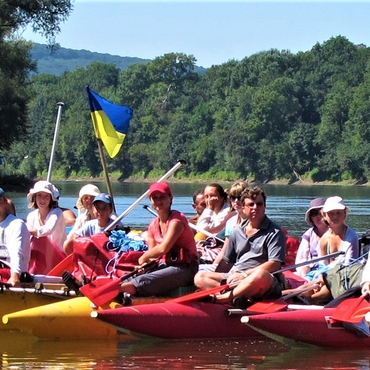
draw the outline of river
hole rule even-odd
[[[118,342],[112,341],[40,341],[16,332],[12,333],[0,332],[1,369],[133,369],[226,369],[240,370],[265,369],[370,369],[370,353],[363,350],[341,351],[298,347],[292,348],[269,340],[219,341],[169,341],[161,342],[139,341],[129,339]],[[350,209],[347,222],[360,235],[370,227],[370,187],[314,186],[281,186],[263,185],[267,195],[267,214],[280,225],[288,229],[290,234],[299,238],[307,228],[303,218],[311,198],[341,195]],[[118,215],[122,213],[142,194],[146,191],[148,184],[132,183],[112,183]],[[203,185],[197,184],[171,184],[174,195],[173,208],[182,211],[188,216],[192,215],[191,198],[194,191]],[[56,184],[61,191],[60,206],[73,208],[80,187],[86,183],[79,182],[62,182]],[[153,217],[141,206],[150,202],[146,200],[123,219],[124,223],[134,228],[144,229]],[[29,210],[25,194],[9,193],[10,197],[14,200],[19,217],[25,218]],[[103,184],[97,184],[103,190]]]
[[[307,228],[304,218],[310,200],[316,197],[326,197],[336,195],[341,196],[350,210],[346,223],[360,234],[370,228],[370,187],[340,186],[307,186],[263,185],[267,198],[267,215],[281,226],[286,228],[292,236],[299,238]],[[117,213],[121,214],[139,198],[148,188],[148,183],[113,182],[112,186]],[[193,192],[204,185],[193,183],[175,183],[170,185],[174,194],[173,208],[183,212],[187,217],[195,213],[191,205]],[[150,205],[149,199],[145,199],[142,203],[132,210],[123,220],[124,224],[134,228],[145,229],[153,217],[148,211],[144,209],[142,205]],[[73,209],[76,202],[79,189],[86,183],[78,182],[55,182],[60,191],[60,206]],[[10,193],[7,195],[14,200],[18,216],[25,219],[29,210],[26,194],[18,193]],[[104,184],[96,183],[102,191],[106,190]],[[226,189],[231,184],[222,184]]]

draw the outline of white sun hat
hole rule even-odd
[[[31,189],[27,195],[27,199],[31,202],[32,202],[32,198],[34,194],[41,192],[43,192],[47,193],[51,195],[53,201],[56,201],[54,190],[55,189],[53,185],[50,182],[41,180],[35,183],[33,188]]]
[[[76,203],[76,208],[79,209],[84,209],[84,207],[82,203],[82,197],[85,195],[89,195],[95,197],[99,194],[101,193],[98,187],[92,184],[87,184],[80,189],[79,193],[79,197]]]

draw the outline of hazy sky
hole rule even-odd
[[[232,59],[240,60],[255,53],[274,48],[281,50],[289,50],[294,53],[310,50],[317,42],[322,43],[335,36],[342,35],[355,44],[364,44],[370,47],[370,1],[311,1],[252,1],[248,0],[220,1],[182,1],[176,0],[160,1],[148,0],[144,1],[124,0],[109,1],[97,0],[75,0],[73,12],[65,23],[61,25],[61,32],[57,37],[57,41],[63,48],[82,49],[116,55],[152,59],[170,52],[180,52],[193,55],[197,60],[197,66],[209,67],[213,64],[219,65]],[[28,29],[21,35],[26,39],[45,44],[45,39]]]

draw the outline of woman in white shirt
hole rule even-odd
[[[66,239],[66,226],[62,211],[58,206],[54,193],[54,187],[50,182],[44,181],[38,181],[26,196],[30,203],[29,208],[35,209],[27,215],[27,227],[31,235],[31,253],[30,272],[40,274],[46,273],[58,263],[66,256],[63,250],[63,244]]]

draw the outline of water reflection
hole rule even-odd
[[[14,369],[18,368],[29,369],[72,369],[76,370],[93,369],[99,370],[106,369],[197,369],[201,370],[212,369],[250,370],[265,369],[332,369],[336,368],[355,369],[368,369],[370,366],[369,351],[342,351],[319,349],[311,347],[296,347],[292,348],[269,340],[263,341],[234,341],[230,340],[220,341],[172,341],[156,342],[133,340],[128,340],[119,342],[109,341],[38,341],[17,332],[13,333],[3,333],[0,339],[1,359],[1,369]]]

